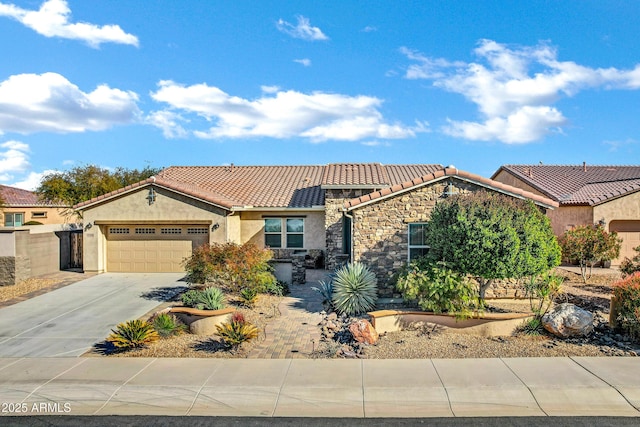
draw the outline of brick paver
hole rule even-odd
[[[307,270],[307,283],[303,285],[290,285],[290,294],[282,300],[278,307],[281,314],[265,327],[265,339],[254,348],[248,356],[250,358],[265,358],[269,359],[292,358],[307,358],[318,345],[320,337],[320,329],[318,325],[321,320],[320,312],[323,308],[321,295],[310,288],[316,286],[318,281],[323,279],[326,273],[324,270]]]

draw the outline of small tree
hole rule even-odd
[[[636,272],[640,271],[640,246],[633,248],[636,253],[632,260],[627,257],[622,261],[620,265],[620,269],[624,277],[628,276]]]
[[[475,276],[479,283],[479,297],[483,300],[486,291],[494,279],[521,278],[543,274],[560,263],[560,249],[547,217],[531,202],[484,191],[451,197],[437,204],[426,227],[425,236],[430,246],[429,257],[437,261],[445,261],[449,268],[460,273]]]
[[[608,233],[602,225],[598,224],[579,226],[565,232],[560,241],[563,256],[570,260],[576,260],[579,264],[584,284],[592,273],[592,268],[596,263],[609,261],[618,257],[620,252],[621,245],[621,241],[615,232]]]

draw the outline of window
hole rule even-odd
[[[15,227],[22,226],[24,222],[24,213],[6,213],[4,214],[5,218],[5,223],[4,225],[8,227]]]
[[[182,228],[178,227],[174,227],[170,228],[161,228],[160,230],[161,234],[181,234],[182,232]]]
[[[301,218],[291,218],[286,220],[286,240],[287,248],[304,248],[304,220]]]
[[[409,224],[409,233],[408,238],[409,242],[408,249],[408,256],[410,261],[417,258],[424,256],[428,253],[429,247],[426,243],[425,238],[425,232],[426,224],[422,223],[417,223],[415,224]]]
[[[109,229],[109,233],[112,234],[129,234],[129,228],[117,227],[110,227]]]
[[[155,234],[156,231],[155,228],[146,227],[142,227],[140,228],[135,228],[135,234]]]
[[[188,229],[187,227],[187,234],[207,234],[208,232],[208,228],[196,227],[198,228],[194,227],[193,228],[189,227]]]
[[[266,218],[264,227],[265,237],[265,246],[273,248],[283,248],[283,242],[286,248],[304,248],[304,218]]]
[[[265,219],[265,246],[273,248],[282,248],[282,220],[278,218],[279,219]]]
[[[47,212],[32,212],[31,215],[32,218],[47,218]]]

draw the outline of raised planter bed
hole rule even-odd
[[[447,327],[452,332],[486,337],[510,335],[520,325],[533,317],[533,313],[486,313],[467,319],[460,320],[449,314],[437,314],[428,312],[391,310],[381,310],[368,313],[372,324],[378,333],[393,332],[398,331],[412,323],[419,322],[432,323]]]
[[[191,333],[197,335],[211,335],[217,332],[216,326],[226,322],[230,320],[233,312],[237,309],[230,307],[217,310],[199,310],[194,308],[179,306],[168,308],[167,311],[176,314],[181,321],[188,325]]]

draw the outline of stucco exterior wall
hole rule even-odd
[[[548,197],[548,195],[544,194],[532,186],[511,174],[503,170],[495,176],[494,180],[508,185],[528,191],[541,196]]]
[[[352,210],[353,220],[353,251],[354,261],[362,262],[369,266],[375,273],[378,280],[379,296],[384,297],[400,297],[393,287],[390,281],[394,273],[408,261],[408,228],[410,223],[421,223],[429,220],[433,208],[439,200],[443,199],[448,189],[448,181],[440,181],[402,194]],[[481,188],[472,184],[452,179],[454,191],[464,194]]]
[[[593,207],[593,217],[596,222],[603,219],[608,227],[609,223],[613,220],[640,220],[640,191],[638,191],[627,195]]]
[[[284,210],[282,211],[246,211],[240,213],[240,232],[241,238],[238,243],[252,242],[261,248],[265,248],[264,225],[264,220],[266,217],[273,218],[304,217],[304,247],[301,249],[320,249],[324,250],[326,246],[324,225],[325,219],[324,212],[316,211],[299,211],[293,212]]]
[[[555,236],[561,236],[566,231],[576,226],[585,225],[589,225],[594,223],[594,217],[593,208],[590,206],[562,206],[553,210],[547,210],[547,216],[549,217]]]
[[[68,217],[63,214],[65,209],[46,207],[39,207],[4,207],[0,213],[0,226],[4,226],[5,220],[4,213],[23,213],[24,222],[35,221],[39,222],[42,224],[64,224],[70,222],[75,222],[77,219],[75,215]],[[46,217],[37,216],[38,213],[44,213]]]
[[[222,243],[226,241],[227,235],[226,211],[217,207],[155,186],[156,197],[155,202],[150,205],[147,199],[149,187],[139,190],[91,207],[83,211],[83,217],[85,228],[84,234],[83,263],[84,271],[105,272],[106,258],[106,226],[110,221],[131,223],[142,222],[162,224],[169,222],[187,224],[194,221],[206,221],[210,224],[219,224],[218,228],[210,233],[210,243],[217,242]],[[92,224],[90,228],[86,228],[88,224]],[[96,225],[97,220],[100,224]]]
[[[56,272],[60,270],[60,240],[54,232],[32,234],[28,228],[12,230],[7,229],[0,233],[0,286],[16,284],[31,277]]]

